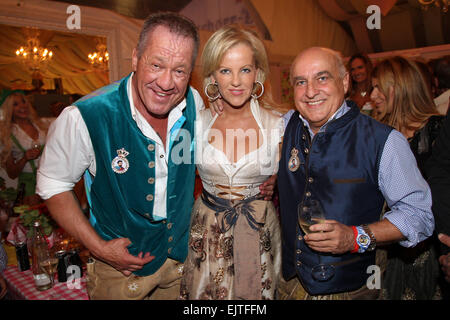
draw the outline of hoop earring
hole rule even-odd
[[[210,102],[212,102],[216,100],[220,97],[220,94],[217,82],[213,83],[212,82],[207,84],[204,90],[205,94],[208,98]],[[209,87],[211,84],[214,88],[214,91],[217,92],[213,97],[210,96],[209,91]]]
[[[263,95],[264,91],[264,87],[263,83],[257,80],[256,82],[255,80],[254,86],[252,91],[253,93],[251,94],[252,98],[257,99],[258,99]],[[261,88],[261,92],[257,95],[256,93],[255,86],[257,84],[259,84]]]

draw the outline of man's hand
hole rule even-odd
[[[223,112],[223,103],[222,98],[219,98],[211,102],[210,103],[210,111],[213,117],[217,114],[216,113],[220,116]]]
[[[324,222],[319,224],[315,224],[310,227],[311,233],[305,235],[304,239],[307,245],[312,249],[321,252],[329,252],[335,254],[342,254],[351,251],[354,247],[354,236],[352,228],[333,220],[324,220]]]
[[[275,186],[277,177],[277,175],[275,174],[270,177],[263,183],[259,186],[260,191],[261,195],[264,195],[264,200],[271,200],[274,193]]]
[[[149,252],[145,253],[145,255],[141,252],[137,257],[132,255],[128,251],[127,246],[131,244],[131,241],[127,238],[118,238],[106,242],[102,249],[101,253],[93,253],[97,258],[109,264],[126,276],[128,276],[134,271],[141,269],[146,264],[153,260],[155,256],[151,256]]]
[[[444,274],[445,278],[446,281],[450,283],[450,253],[446,254],[448,255],[443,255],[439,257],[439,261],[441,265],[441,268]],[[449,247],[450,247],[450,236],[443,234],[439,234],[438,237],[441,242],[445,245]]]

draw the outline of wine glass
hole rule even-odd
[[[305,234],[311,233],[310,226],[315,224],[322,223],[325,219],[325,215],[321,205],[319,201],[311,198],[312,197],[308,197],[298,205],[298,222],[301,228]],[[334,276],[335,271],[334,266],[327,264],[323,264],[321,260],[322,257],[320,253],[318,254],[319,260],[319,264],[315,266],[311,269],[312,273],[312,277],[317,281],[326,281],[330,279]]]
[[[43,252],[42,252],[40,261],[39,265],[42,270],[48,275],[51,281],[51,287],[55,286],[54,285],[54,275],[56,271],[58,262],[58,258],[54,254],[53,250],[47,250]]]

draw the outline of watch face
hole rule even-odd
[[[370,237],[368,235],[364,234],[360,234],[357,238],[357,243],[362,247],[368,247],[370,243]]]

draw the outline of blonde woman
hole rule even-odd
[[[432,116],[440,116],[431,97],[424,79],[416,63],[399,56],[395,56],[378,63],[373,72],[372,79],[373,91],[372,89],[371,98],[374,103],[378,120],[387,124],[393,127],[399,131],[408,139],[412,138],[416,132],[417,132],[427,124]]]
[[[425,164],[431,155],[433,142],[437,137],[445,116],[439,115],[423,77],[416,63],[400,56],[396,56],[380,62],[374,69],[372,76],[373,91],[371,95],[379,121],[383,122],[393,127],[400,132],[407,138],[420,170],[426,180]],[[433,236],[411,248],[404,248],[397,245],[391,245],[388,250],[388,264],[384,281],[385,292],[388,299],[434,299],[437,291],[437,283],[439,272],[436,249],[437,238]]]
[[[215,32],[205,45],[202,57],[202,63],[205,92],[211,102],[220,99],[223,105],[223,114],[212,116],[210,110],[201,111],[196,128],[198,133],[196,160],[204,191],[193,207],[188,254],[184,267],[181,289],[181,299],[218,299],[222,300],[239,299],[275,299],[281,263],[281,246],[279,222],[272,202],[263,200],[258,187],[278,170],[278,153],[284,125],[280,114],[260,105],[268,103],[264,99],[264,81],[269,70],[267,57],[263,43],[253,32],[236,27],[228,26]]]
[[[1,105],[2,115],[0,123],[0,139],[1,145],[0,162],[10,178],[14,179],[18,178],[18,186],[25,184],[25,202],[32,205],[39,203],[39,197],[35,194],[36,174],[38,163],[45,140],[48,127],[48,123],[40,119],[31,105],[22,92],[17,91],[3,93],[6,97]]]

